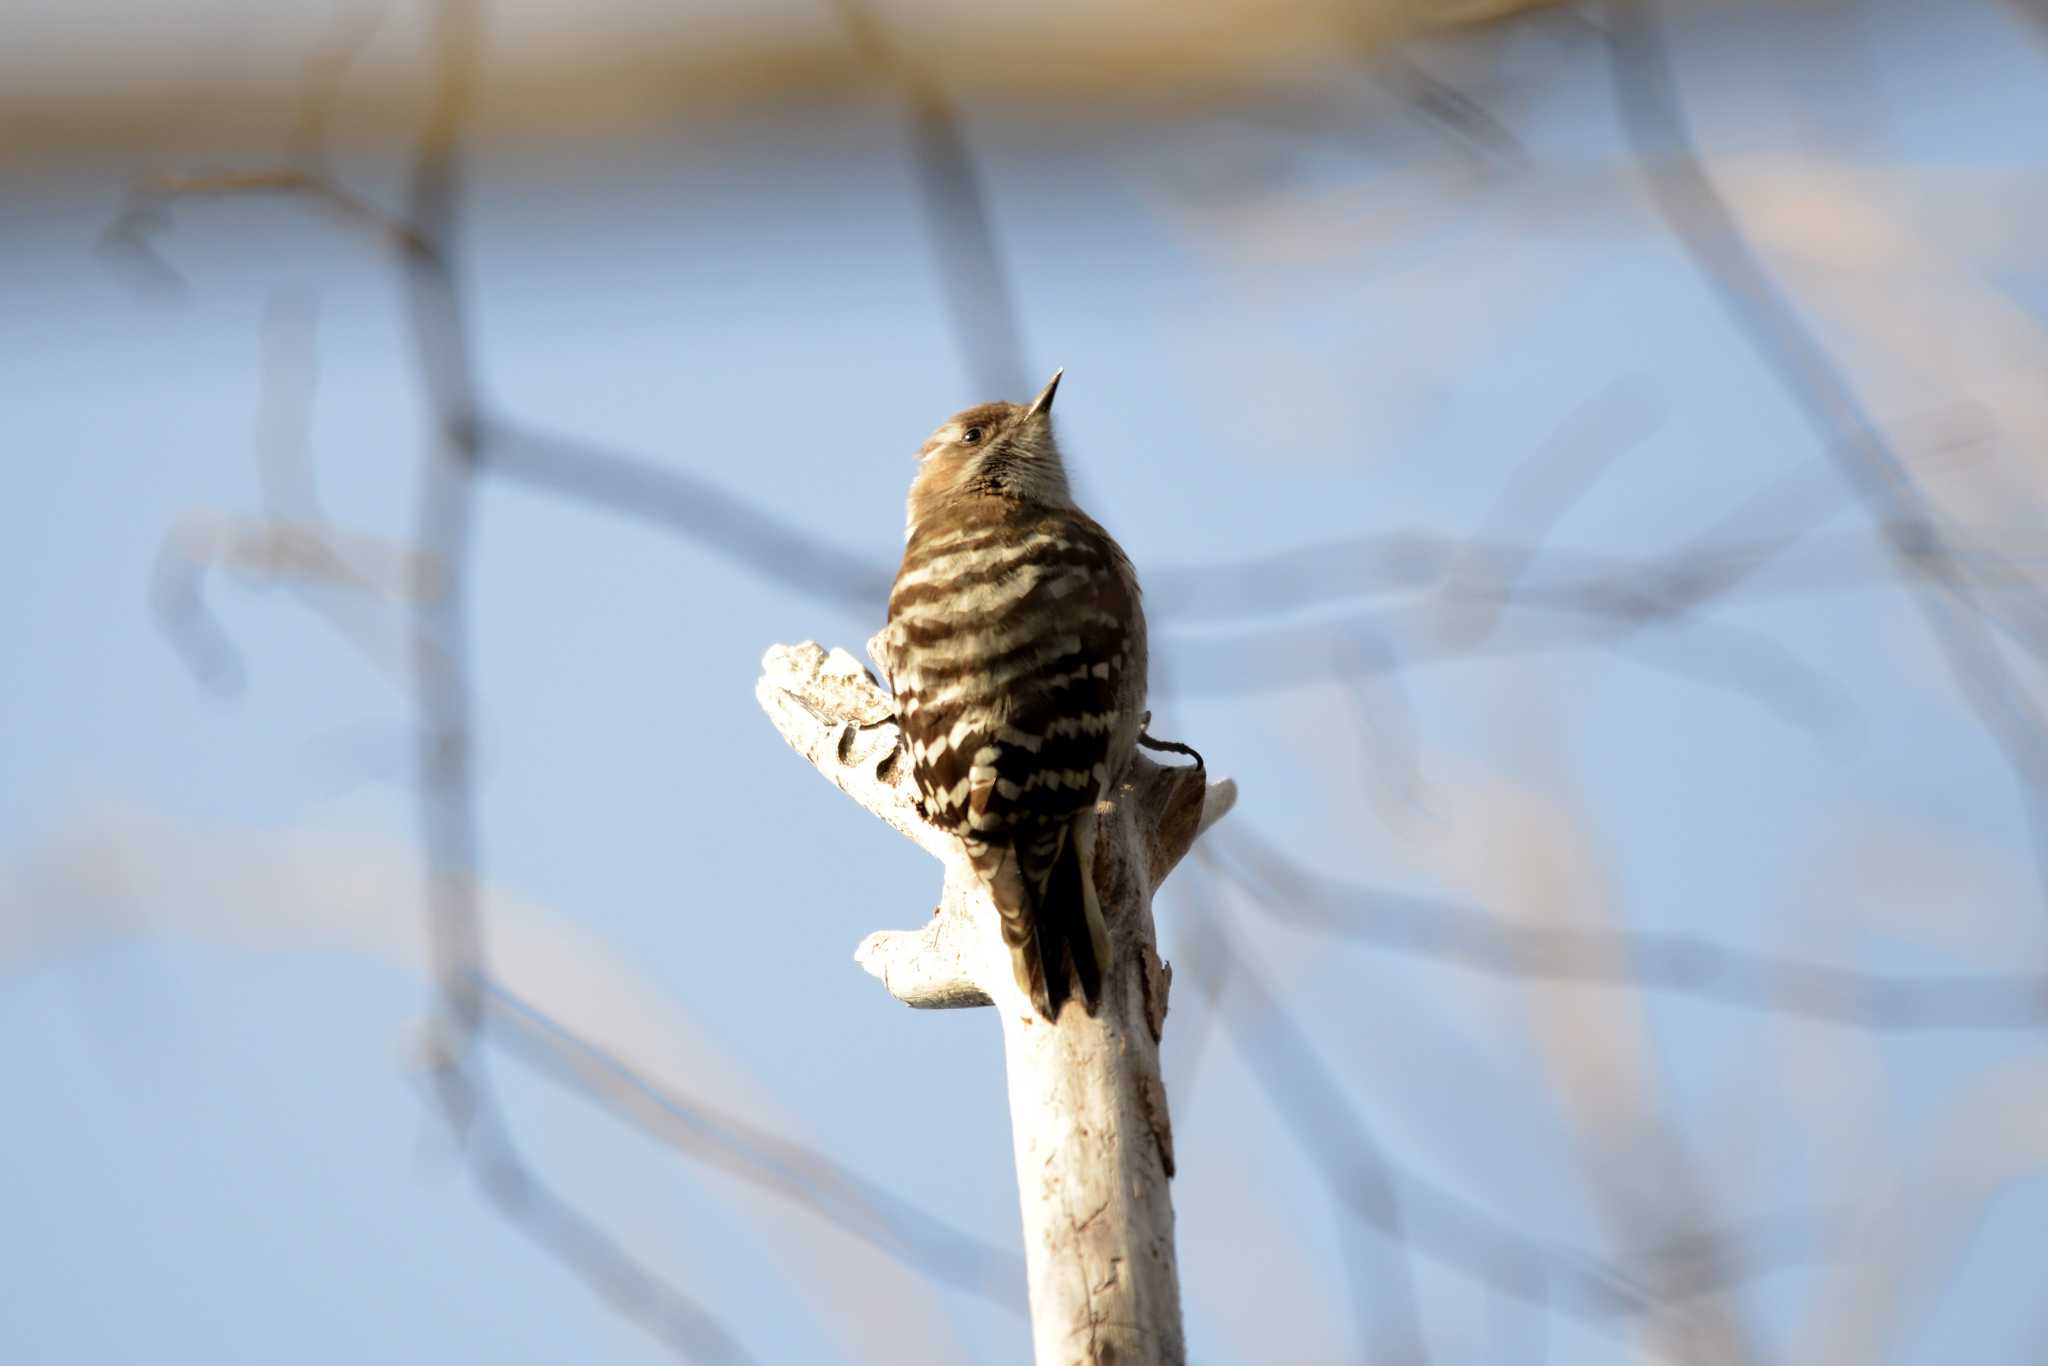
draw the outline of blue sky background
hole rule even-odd
[[[286,590],[221,575],[207,591],[247,670],[231,700],[196,681],[148,608],[160,547],[193,514],[254,515],[265,320],[282,299],[312,303],[318,362],[309,445],[335,523],[400,538],[427,429],[390,268],[345,231],[277,202],[182,208],[160,246],[187,286],[176,301],[147,296],[93,249],[135,167],[112,157],[0,172],[0,362],[10,494],[0,501],[0,957],[0,1360],[31,1362],[665,1361],[662,1349],[502,1222],[466,1181],[407,1056],[431,1002],[418,966],[407,693]],[[1620,384],[1644,426],[1548,533],[1555,548],[1638,557],[1682,541],[1821,454],[1790,399],[1742,343],[1630,179],[1599,44],[1558,25],[1505,44],[1488,97],[1530,156],[1402,230],[1387,215],[1445,156],[1412,128],[1349,150],[1220,113],[1122,122],[971,116],[1034,373],[1062,365],[1061,433],[1090,503],[1150,577],[1356,535],[1522,527],[1503,494],[1559,425]],[[1016,1249],[1016,1198],[994,1021],[901,1009],[849,961],[866,932],[916,925],[937,895],[936,869],[821,783],[774,735],[750,695],[764,647],[807,637],[857,648],[879,623],[614,512],[495,482],[481,501],[473,594],[482,860],[501,975],[641,1067],[783,1131],[986,1241]],[[1356,693],[1316,678],[1247,696],[1219,693],[1247,638],[1157,594],[1155,714],[1243,787],[1235,824],[1330,875],[1481,906],[1506,921],[1617,922],[1897,972],[2024,971],[2048,954],[2023,816],[2004,762],[1963,707],[1904,592],[1884,587],[1724,603],[1711,619],[1770,638],[1812,671],[1802,723],[1692,674],[1729,658],[1726,637],[1679,625],[1628,644],[1418,664]],[[1532,1238],[1626,1258],[1627,1214],[1689,1185],[1717,1223],[1840,1206],[1855,1232],[1826,1259],[1759,1275],[1734,1303],[1766,1360],[2019,1363],[2040,1358],[2048,1064],[2038,1031],[1875,1034],[1688,1000],[1510,982],[1279,926],[1189,863],[1158,905],[1166,957],[1211,913],[1287,1009],[1389,1160]],[[480,148],[461,234],[482,378],[498,412],[706,478],[887,572],[917,442],[976,392],[956,350],[894,111],[864,106],[711,120],[619,142]],[[2037,565],[2041,433],[2009,425],[2038,369],[1944,387],[1989,333],[1914,302],[1956,273],[2038,333],[2048,277],[2012,206],[2039,203],[2048,150],[2048,54],[2011,11],[1895,2],[1686,28],[1676,46],[1689,109],[1804,310],[1956,515]],[[1020,1360],[1022,1281],[1009,1309],[927,1284],[852,1238],[674,1154],[500,1056],[492,1060],[521,1149],[562,1193],[770,1362]],[[1182,982],[1167,1037],[1186,1317],[1198,1361],[1344,1362],[1386,1353],[1388,1248],[1353,1231],[1267,1088],[1276,1040]],[[1466,1270],[1422,1257],[1414,1274],[1432,1360],[1519,1360],[1634,1360],[1643,1340],[1566,1314],[1506,1316]],[[1302,615],[1426,654],[1435,622],[1379,601]],[[342,159],[351,184],[393,203],[403,163],[373,150]],[[1867,518],[1823,477],[1836,547],[1865,532]],[[1895,234],[1939,264],[1903,281],[1878,246]]]

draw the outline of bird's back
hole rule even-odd
[[[1145,640],[1136,582],[1123,552],[1100,526],[1077,510],[975,496],[953,500],[919,521],[909,539],[881,641],[915,780],[930,821],[962,838],[978,872],[991,883],[1022,987],[1052,1019],[1065,995],[1068,951],[1092,1010],[1110,948],[1092,885],[1093,808],[1133,750],[1144,702]]]
[[[1136,586],[1122,551],[1100,526],[1078,511],[1013,504],[1004,499],[966,498],[916,527],[890,600],[887,642],[889,666],[917,782],[933,822],[956,832],[1006,844],[1015,830],[1067,818],[1096,801],[1122,757],[1113,748],[1135,733],[1144,666],[1142,633],[1131,628],[1137,615]]]

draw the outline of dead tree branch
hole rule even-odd
[[[991,900],[956,842],[918,816],[890,700],[852,655],[807,644],[769,650],[755,694],[784,738],[843,792],[937,858],[946,869],[942,903],[925,929],[869,935],[856,956],[899,999],[921,1008],[994,1004],[1003,1030],[1038,1364],[1185,1361],[1169,1182],[1174,1169],[1172,1137],[1158,1054],[1172,972],[1156,953],[1151,895],[1203,831],[1231,807],[1236,789],[1227,779],[1210,783],[1201,767],[1165,768],[1136,755],[1106,805],[1094,872],[1115,946],[1097,1015],[1068,1012],[1057,1026],[1047,1026],[1015,984]]]

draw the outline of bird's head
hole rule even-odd
[[[919,450],[920,467],[910,492],[909,521],[913,527],[927,510],[950,498],[965,495],[995,496],[1051,506],[1070,506],[1072,499],[1060,452],[1051,426],[1051,406],[1063,372],[1057,372],[1030,404],[994,402],[963,410],[936,429]]]

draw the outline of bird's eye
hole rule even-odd
[[[985,430],[977,425],[966,429],[961,435],[960,439],[963,444],[970,445],[978,444],[983,438]]]

